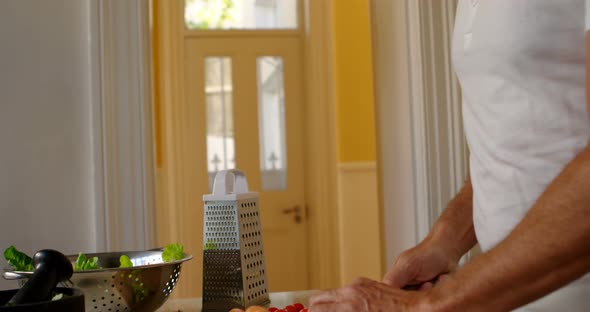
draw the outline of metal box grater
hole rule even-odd
[[[213,194],[204,195],[204,240],[203,263],[203,312],[210,312],[221,311],[226,312],[233,308],[243,308],[253,305],[265,305],[270,303],[269,299],[265,259],[262,238],[258,199],[258,193],[249,192],[246,176],[240,170],[226,170],[217,173],[213,187]]]

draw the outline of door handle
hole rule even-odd
[[[301,209],[299,205],[297,205],[291,208],[283,209],[282,213],[285,214],[293,214],[295,223],[299,224],[302,223],[303,217],[302,219],[301,213]]]

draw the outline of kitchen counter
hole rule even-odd
[[[309,298],[314,294],[318,293],[318,291],[298,291],[294,292],[288,292],[272,293],[270,294],[271,306],[282,308],[288,305],[296,303],[301,303],[308,307]],[[188,299],[179,299],[171,300],[165,303],[164,306],[157,310],[157,312],[201,312],[201,298],[190,298]]]

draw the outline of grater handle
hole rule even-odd
[[[241,171],[236,169],[227,170],[219,171],[216,175],[214,183],[213,192],[214,195],[223,195],[243,193],[248,193],[248,183],[245,174]]]

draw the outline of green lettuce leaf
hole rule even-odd
[[[74,270],[79,271],[83,270],[84,264],[86,263],[87,259],[86,255],[82,253],[79,253],[79,255],[75,263],[74,264]]]
[[[79,256],[74,264],[74,271],[92,270],[101,269],[98,265],[98,257],[89,258],[84,254],[79,252]]]
[[[180,260],[184,257],[183,246],[180,244],[168,244],[164,249],[162,256],[163,261],[165,262],[169,262],[173,261]]]
[[[32,271],[34,270],[32,258],[16,249],[14,246],[9,246],[4,252],[4,256],[9,265],[13,267],[17,271]]]
[[[100,269],[100,267],[98,265],[98,257],[94,257],[89,259],[88,260],[85,266],[84,267],[85,270],[91,270]]]
[[[121,255],[120,258],[120,268],[124,268],[133,267],[133,264],[130,259],[127,255]]]
[[[217,249],[217,247],[216,243],[212,240],[208,240],[205,244],[204,246],[204,250],[213,250]]]

